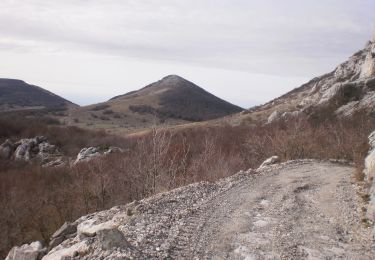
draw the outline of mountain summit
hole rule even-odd
[[[160,116],[164,116],[182,119],[189,121],[197,121],[213,119],[242,111],[242,108],[231,104],[215,96],[189,81],[177,75],[169,75],[156,82],[149,85],[137,91],[128,93],[111,99],[114,102],[124,102],[124,106],[131,98],[133,103],[136,102],[138,107],[131,107],[133,111],[145,113],[146,112],[153,113]]]
[[[106,102],[78,109],[74,113],[74,118],[72,122],[79,122],[80,125],[100,126],[104,128],[114,128],[127,129],[132,131],[147,128],[156,124],[161,124],[174,125],[213,119],[236,113],[242,111],[243,109],[219,98],[193,83],[177,75],[169,75],[156,82],[146,86],[141,89],[117,96]]]

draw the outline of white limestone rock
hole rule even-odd
[[[375,222],[375,131],[369,135],[369,140],[370,150],[368,155],[365,160],[365,168],[364,172],[366,177],[367,182],[370,184],[369,195],[370,195],[370,199],[366,214],[368,219],[369,219]]]
[[[10,159],[14,151],[15,147],[15,146],[11,140],[7,139],[4,143],[0,145],[0,158],[5,159]]]
[[[81,162],[86,162],[98,157],[103,156],[104,156],[115,153],[122,153],[125,151],[124,150],[118,147],[110,146],[107,150],[103,151],[96,147],[92,147],[84,148],[79,152],[76,159],[74,163],[74,165]]]
[[[86,162],[94,158],[101,156],[101,154],[98,148],[94,147],[89,147],[87,148],[83,148],[78,154],[76,159],[74,163],[75,164],[82,162]]]
[[[17,144],[16,142],[17,148],[14,155],[16,160],[30,161],[33,158],[33,154],[35,154],[35,147],[37,144],[35,139],[21,139]]]
[[[97,233],[98,232],[105,229],[112,229],[117,227],[116,222],[115,224],[112,220],[101,223],[96,223],[99,221],[96,219],[90,219],[88,220],[83,222],[78,225],[77,230],[78,234],[86,236],[91,237],[95,236]]]
[[[84,240],[77,243],[75,243],[70,246],[64,246],[60,245],[52,249],[47,255],[42,258],[42,260],[60,260],[73,259],[74,257],[78,257],[86,255],[89,250],[88,242]]]
[[[118,147],[110,146],[112,147],[109,147],[107,151],[104,152],[104,155],[107,155],[115,153],[123,153],[124,151],[124,150]]]
[[[273,156],[269,158],[263,162],[259,168],[259,169],[275,164],[279,162],[280,162],[280,158],[277,156]]]
[[[43,247],[41,242],[37,241],[30,244],[25,244],[19,247],[13,247],[9,253],[5,260],[36,260],[40,259],[43,255],[46,249],[44,248]]]
[[[267,122],[270,123],[271,123],[277,120],[278,118],[279,120],[280,115],[280,111],[279,113],[276,109],[268,118]]]
[[[363,64],[361,70],[360,78],[366,78],[371,77],[375,75],[375,54],[374,54],[371,52],[369,52],[366,56],[365,62]]]

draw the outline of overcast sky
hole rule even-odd
[[[375,0],[369,0],[169,0],[0,0],[0,77],[21,79],[45,88],[81,105],[103,101],[120,94],[140,88],[169,74],[177,74],[193,82],[218,96],[243,107],[248,107],[268,101],[300,85],[311,78],[330,71],[337,65],[363,46],[371,37],[375,19]]]

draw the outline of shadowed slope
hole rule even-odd
[[[69,101],[46,90],[37,86],[32,85],[28,84],[23,81],[14,79],[0,79],[0,111],[3,110],[32,109],[38,109],[45,108],[49,109],[62,108],[66,108],[70,106],[76,106]]]

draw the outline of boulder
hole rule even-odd
[[[30,244],[26,244],[19,247],[13,247],[9,253],[5,260],[36,260],[41,259],[41,258],[45,253],[46,249],[42,246],[41,242],[37,241]]]
[[[54,167],[63,165],[65,163],[62,158],[62,155],[60,151],[57,146],[51,144],[46,141],[44,141],[38,144],[38,154],[35,156],[40,159],[41,162],[44,167]]]
[[[102,152],[101,152],[99,148],[95,147],[87,147],[89,148],[84,148],[79,152],[75,161],[74,164],[91,160],[91,159],[106,155],[108,155],[114,153],[122,153],[125,151],[124,150],[118,147],[109,147],[106,151]]]
[[[268,118],[267,122],[270,123],[271,123],[277,120],[278,118],[279,120],[280,115],[279,111],[275,110]]]
[[[370,187],[369,191],[370,199],[366,214],[368,219],[369,219],[374,222],[375,222],[375,131],[369,135],[369,140],[370,150],[365,160],[365,168],[364,172],[366,177],[366,181],[369,183]]]
[[[369,143],[371,150],[375,149],[375,131],[371,133],[368,138],[369,139]]]
[[[0,145],[0,158],[5,159],[10,159],[15,149],[15,146],[11,140],[7,139],[4,143]]]
[[[76,259],[80,259],[80,256],[82,256],[86,255],[89,250],[88,241],[81,241],[78,243],[74,244],[70,246],[68,245],[63,245],[65,246],[60,245],[52,249],[47,255],[42,258],[42,260],[59,260]]]
[[[268,118],[267,123],[269,124],[271,123],[282,119],[283,120],[288,120],[299,117],[303,112],[299,110],[293,111],[279,112],[281,111],[275,110]]]
[[[14,155],[16,160],[20,160],[29,161],[35,157],[36,157],[39,152],[39,144],[40,144],[47,141],[46,137],[42,136],[36,136],[38,137],[27,139],[22,139],[16,143],[15,142],[16,149]]]
[[[372,181],[373,178],[374,180],[375,174],[375,130],[374,132],[370,134],[368,139],[369,141],[370,150],[366,158],[365,159],[365,174],[367,181]]]
[[[365,78],[370,77],[375,75],[375,54],[374,54],[371,52],[369,52],[366,56],[365,60],[362,66],[361,71],[360,78]]]
[[[103,229],[97,232],[97,236],[102,249],[105,250],[110,250],[114,248],[126,248],[131,246],[124,236],[117,228],[111,228],[109,229]]]
[[[49,244],[49,249],[53,248],[57,246],[67,238],[74,236],[77,232],[77,223],[72,223],[66,222],[52,235],[51,240]]]
[[[263,162],[259,168],[261,168],[275,164],[279,162],[280,162],[280,160],[278,156],[273,156],[269,158]]]
[[[102,156],[101,155],[101,153],[100,153],[98,148],[94,147],[90,147],[88,148],[83,148],[78,154],[76,159],[74,163],[75,164],[86,161],[88,161],[96,157]]]
[[[33,157],[33,154],[37,153],[36,148],[37,142],[36,144],[36,139],[21,139],[20,141],[16,143],[17,147],[14,155],[16,160],[30,161]]]
[[[59,166],[63,164],[62,155],[57,146],[48,143],[46,138],[42,136],[36,136],[38,137],[27,139],[22,139],[13,145],[15,150],[14,155],[15,160],[29,161],[36,158],[40,160],[43,166]],[[10,156],[7,157],[10,158]]]
[[[74,223],[65,222],[52,236],[51,238],[54,238],[64,236],[70,235],[77,232],[77,225],[78,224]]]
[[[77,228],[78,234],[81,235],[89,237],[91,237],[95,236],[98,232],[102,230],[109,229],[117,228],[117,225],[114,221],[110,220],[105,222],[100,223],[99,224],[97,219],[89,219],[79,224]]]
[[[47,162],[42,165],[44,167],[58,167],[66,165],[67,162],[63,160],[63,158],[61,157],[59,158],[58,158],[54,160]]]
[[[287,120],[288,120],[299,117],[302,113],[302,112],[297,110],[297,111],[288,112],[284,112],[281,116],[282,119]]]
[[[108,150],[104,152],[104,156],[105,155],[116,153],[122,153],[124,152],[123,149],[122,149],[118,147],[109,147],[109,148]]]

